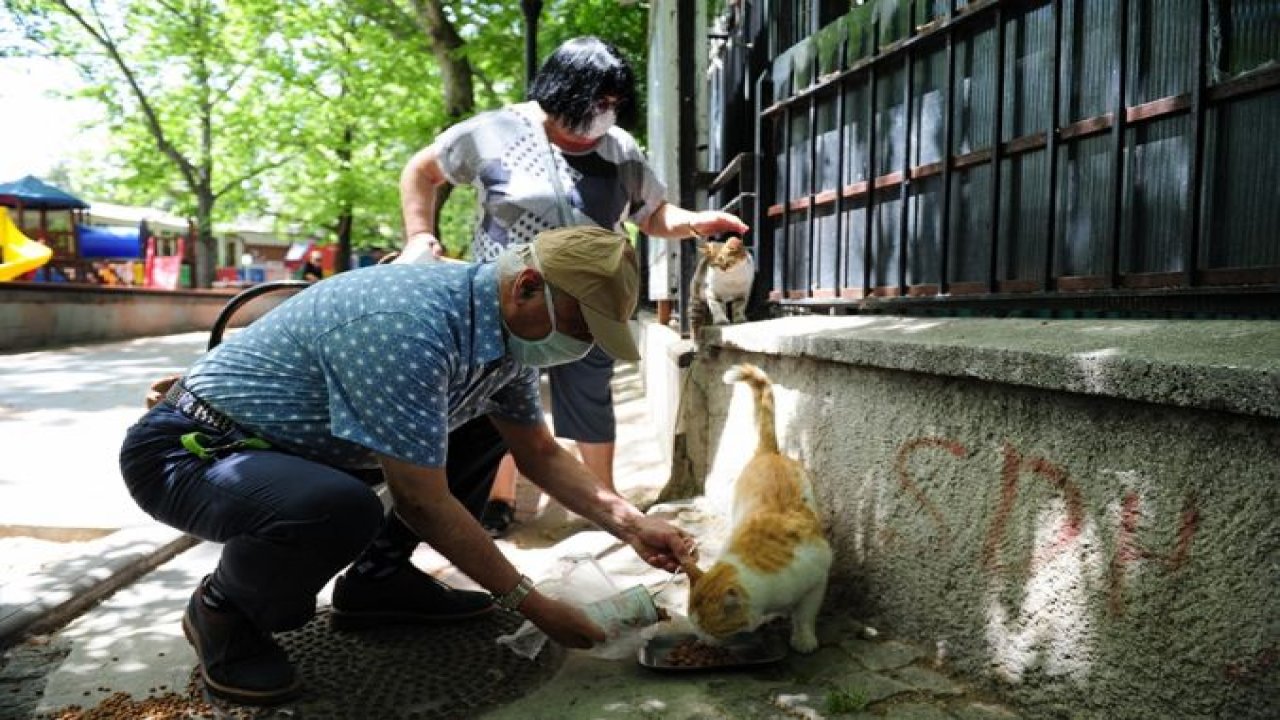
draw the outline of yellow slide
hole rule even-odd
[[[0,207],[0,249],[3,253],[0,265],[0,281],[8,281],[40,267],[49,261],[52,255],[52,249],[25,236],[12,221],[5,208]]]

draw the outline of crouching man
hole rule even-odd
[[[121,470],[132,496],[152,517],[200,538],[225,544],[217,567],[194,591],[182,622],[211,693],[240,703],[271,704],[291,698],[301,689],[294,667],[271,634],[301,627],[314,615],[317,592],[336,574],[332,619],[336,627],[359,628],[388,623],[436,622],[475,617],[499,605],[518,611],[562,645],[587,648],[605,636],[578,608],[543,595],[501,553],[476,519],[483,509],[497,463],[509,447],[522,473],[566,506],[626,542],[650,565],[673,572],[694,552],[691,538],[663,520],[646,517],[619,495],[600,487],[586,468],[554,440],[541,417],[537,368],[577,360],[596,344],[618,359],[637,360],[638,352],[627,324],[637,302],[638,265],[625,237],[599,228],[577,227],[546,231],[527,245],[509,247],[496,264],[379,265],[336,276],[294,296],[201,358],[128,433],[121,452]],[[444,585],[410,564],[411,553],[424,540],[490,593],[461,591]],[[374,488],[385,480],[393,508],[386,515]]]

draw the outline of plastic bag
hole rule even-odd
[[[619,659],[635,653],[643,639],[640,630],[655,623],[660,619],[648,589],[639,585],[620,591],[592,556],[583,554],[562,557],[553,576],[539,583],[534,587],[550,597],[576,605],[607,632],[607,640],[584,652],[606,659]],[[525,621],[514,633],[498,637],[497,642],[508,647],[518,655],[527,659],[537,658],[549,638],[531,622]]]

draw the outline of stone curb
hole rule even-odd
[[[96,540],[84,543],[77,550],[39,570],[5,582],[0,588],[0,648],[9,647],[28,635],[48,632],[68,622],[102,599],[180,553],[199,543],[198,539],[162,525],[123,528]]]

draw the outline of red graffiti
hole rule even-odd
[[[1128,566],[1136,561],[1158,562],[1174,573],[1183,567],[1189,555],[1192,542],[1199,524],[1199,513],[1197,497],[1194,492],[1187,496],[1181,509],[1177,536],[1173,550],[1169,555],[1163,556],[1141,547],[1136,539],[1141,519],[1141,499],[1136,492],[1129,489],[1122,498],[1115,550],[1109,565],[1108,598],[1108,609],[1112,615],[1121,616],[1126,611],[1125,592],[1125,582]]]
[[[908,470],[909,459],[916,450],[922,448],[942,448],[958,458],[963,459],[968,456],[968,448],[952,439],[933,437],[923,437],[909,440],[900,447],[895,460],[895,470],[900,486],[913,496],[933,521],[939,532],[939,541],[944,544],[949,541],[951,532],[945,518],[937,507],[910,476]]]
[[[1280,664],[1280,647],[1274,645],[1263,649],[1254,656],[1240,661],[1226,664],[1223,668],[1223,673],[1226,680],[1235,684],[1247,684],[1255,681],[1266,675]]]
[[[1065,469],[1039,457],[1024,458],[1014,447],[1006,443],[1003,448],[1003,459],[1001,477],[1001,497],[983,546],[982,559],[984,568],[992,572],[1003,570],[998,561],[999,549],[1007,531],[1008,521],[1017,498],[1020,479],[1023,471],[1029,471],[1046,479],[1063,495],[1066,507],[1066,516],[1052,544],[1031,559],[1031,568],[1036,567],[1056,557],[1078,538],[1083,524],[1084,512],[1082,495],[1079,486],[1070,480]]]
[[[1008,571],[1000,562],[1000,555],[1019,495],[1023,476],[1028,472],[1043,479],[1063,497],[1066,514],[1047,547],[1039,549],[1029,561],[1028,568],[1033,570],[1065,552],[1079,540],[1085,520],[1083,492],[1064,467],[1037,456],[1025,456],[1010,444],[1004,443],[1002,450],[999,499],[981,549],[981,564],[985,571],[994,573]],[[1156,563],[1172,573],[1181,570],[1189,559],[1194,538],[1199,528],[1201,515],[1196,494],[1191,492],[1183,502],[1173,547],[1166,556],[1143,547],[1137,539],[1142,523],[1141,496],[1130,489],[1122,495],[1114,550],[1108,566],[1108,606],[1111,613],[1118,616],[1125,613],[1125,582],[1129,566],[1136,562]],[[920,437],[908,440],[899,447],[895,457],[894,470],[900,487],[918,503],[938,530],[941,543],[950,540],[951,530],[945,515],[910,475],[908,465],[913,454],[920,449],[941,448],[960,460],[971,456],[968,448],[956,440],[940,437]],[[893,530],[881,528],[881,539],[886,541],[900,537]]]

